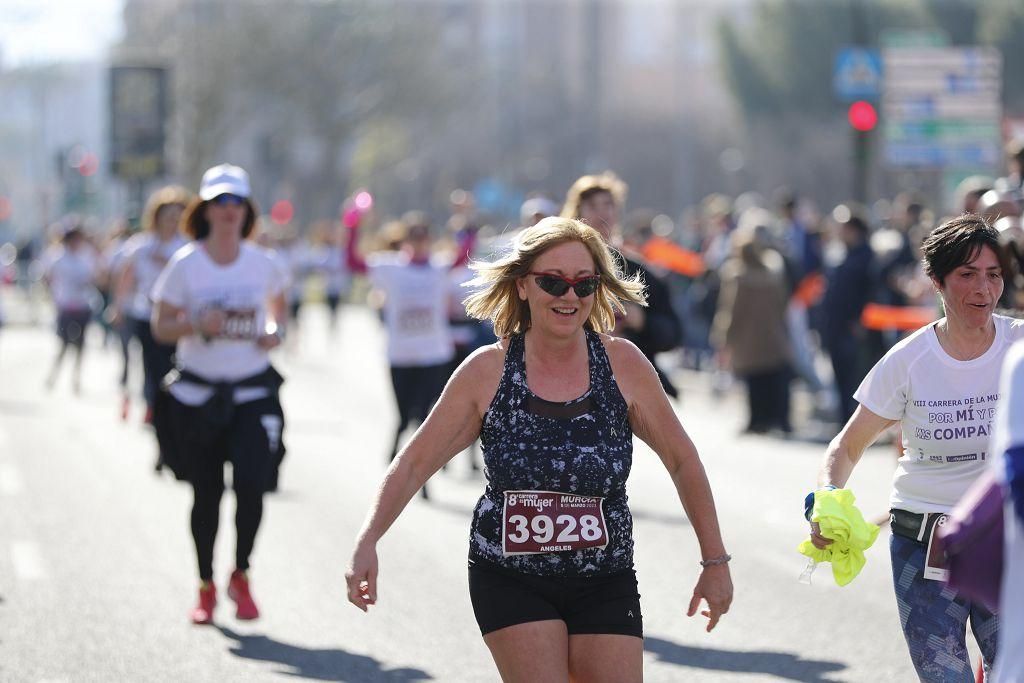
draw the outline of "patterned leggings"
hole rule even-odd
[[[982,653],[986,678],[996,654],[998,635],[998,618],[980,605],[968,602],[958,596],[957,592],[943,582],[923,578],[926,546],[909,539],[893,534],[890,541],[894,586],[901,624],[915,669],[921,681],[928,683],[973,683],[974,677],[966,646],[966,623],[970,616],[971,627]]]

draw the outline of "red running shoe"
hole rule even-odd
[[[243,620],[253,620],[259,618],[259,611],[252,597],[249,586],[249,581],[244,570],[235,570],[230,577],[227,594],[236,604],[236,618]]]
[[[199,596],[198,603],[191,613],[191,619],[194,624],[200,625],[213,624],[213,611],[217,603],[216,586],[211,582],[204,582],[199,589]]]

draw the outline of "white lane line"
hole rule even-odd
[[[16,541],[11,544],[11,558],[15,576],[23,580],[40,580],[48,577],[42,555],[37,544],[29,541]]]
[[[0,461],[0,494],[4,495],[13,496],[20,494],[24,487],[21,477],[18,470],[15,465]]]
[[[6,433],[2,427],[0,427],[0,458],[3,458],[6,454],[6,450],[9,440]]]

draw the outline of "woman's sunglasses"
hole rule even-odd
[[[553,296],[563,296],[571,286],[578,298],[584,298],[594,294],[600,282],[600,275],[590,275],[575,279],[567,278],[556,274],[532,272],[528,274],[535,276],[535,282],[545,292]]]
[[[212,201],[213,203],[221,206],[226,205],[238,206],[243,205],[246,201],[246,199],[237,195],[227,193],[216,196]]]

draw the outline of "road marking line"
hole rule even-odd
[[[42,555],[37,544],[29,541],[14,541],[11,546],[11,557],[15,576],[23,580],[38,580],[46,578],[47,574]]]
[[[12,496],[20,494],[24,487],[21,477],[18,470],[13,464],[0,462],[0,494]]]

